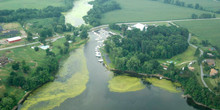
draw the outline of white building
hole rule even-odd
[[[129,30],[133,28],[136,28],[141,30],[142,32],[145,28],[146,31],[148,27],[146,27],[148,26],[140,23],[138,23],[132,26],[130,27],[132,28],[128,28]]]

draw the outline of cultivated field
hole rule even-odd
[[[220,10],[220,1],[214,0],[180,0],[178,1],[182,1],[185,2],[185,6],[187,6],[187,4],[193,4],[194,7],[196,3],[197,5],[197,3],[205,9],[207,10],[216,11]],[[160,0],[162,2],[165,0]],[[177,0],[173,0],[176,1],[177,1]]]
[[[101,21],[103,24],[119,22],[129,22],[146,21],[150,21],[167,20],[180,19],[191,18],[191,15],[194,13],[199,15],[203,13],[208,13],[203,11],[202,11],[178,6],[166,4],[160,2],[147,0],[116,0],[121,6],[121,8],[123,9],[114,11],[104,14],[104,15]]]
[[[64,0],[0,0],[0,10],[7,9],[11,9],[26,8],[35,8],[39,9],[44,8],[50,5],[51,6],[63,6],[64,4]]]
[[[199,39],[204,40],[209,40],[211,44],[216,46],[220,48],[220,30],[219,32],[220,26],[220,20],[201,20],[197,21],[191,21],[175,22],[175,23],[183,27],[188,28],[190,32],[191,32],[197,36],[198,36]]]

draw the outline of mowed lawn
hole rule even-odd
[[[0,10],[7,9],[11,9],[26,8],[34,8],[41,9],[46,7],[50,5],[51,6],[64,6],[64,0],[0,0]]]
[[[220,47],[220,20],[200,20],[196,21],[191,21],[175,22],[175,23],[183,27],[188,28],[190,32],[191,32],[197,36],[202,40],[209,40],[211,44],[217,46],[219,49]]]
[[[109,12],[103,15],[103,18],[101,19],[101,23],[106,24],[110,23],[123,22],[130,22],[149,21],[170,20],[177,19],[182,19],[191,18],[191,15],[194,13],[199,15],[203,13],[209,13],[207,12],[188,8],[176,6],[175,5],[165,4],[160,2],[147,0],[116,0],[121,6],[122,9]]]
[[[159,59],[158,61],[161,63],[166,63],[167,61],[171,61],[176,62],[176,66],[181,67],[183,67],[187,65],[192,61],[198,59],[194,56],[196,49],[191,46],[189,46],[187,50],[184,52],[175,56],[170,59]]]

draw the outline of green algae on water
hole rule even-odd
[[[151,84],[162,89],[166,90],[170,92],[175,93],[182,92],[179,90],[177,90],[175,85],[181,86],[180,85],[179,83],[175,83],[174,85],[174,83],[170,81],[165,79],[160,79],[162,80],[155,78],[146,78],[146,81],[151,82],[149,83],[153,83]]]
[[[108,86],[110,90],[110,91],[115,92],[128,92],[141,90],[145,88],[145,86],[141,81],[141,79],[135,77],[125,76],[117,76],[113,77],[109,82],[109,85]]]
[[[57,77],[59,77],[53,82],[51,82],[43,86],[38,89],[31,95],[28,98],[24,103],[21,109],[22,110],[34,109],[35,110],[48,110],[58,106],[67,99],[69,98],[73,98],[79,95],[86,89],[86,85],[89,79],[89,73],[87,69],[87,66],[85,57],[83,52],[83,48],[81,48],[76,50],[66,61],[63,66],[60,70]]]

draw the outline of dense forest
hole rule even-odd
[[[88,11],[87,15],[82,18],[84,19],[86,23],[88,23],[93,26],[97,26],[101,24],[100,19],[102,18],[102,14],[107,12],[115,10],[120,9],[120,5],[116,2],[112,0],[96,0],[92,2],[90,2],[93,6],[93,8],[92,9]]]
[[[116,69],[135,71],[149,73],[156,73],[152,70],[158,71],[160,67],[160,64],[154,59],[170,58],[185,51],[188,47],[187,39],[189,33],[187,29],[183,28],[178,28],[175,26],[156,26],[158,27],[153,26],[149,26],[146,31],[140,31],[139,29],[127,30],[127,26],[122,26],[122,28],[117,28],[117,25],[109,27],[114,27],[118,29],[123,31],[125,37],[122,37],[118,35],[113,35],[115,36],[110,37],[104,42],[105,44],[105,50],[113,60],[113,63],[116,67]]]

